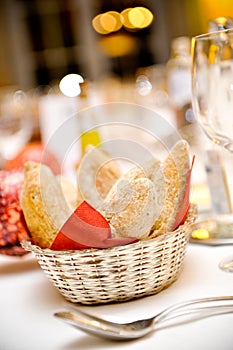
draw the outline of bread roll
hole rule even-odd
[[[101,207],[103,200],[106,196],[111,188],[121,175],[121,170],[117,162],[113,160],[111,156],[106,152],[98,147],[88,146],[87,151],[83,157],[81,161],[79,166],[77,175],[78,191],[78,202],[80,203],[84,200],[97,209]]]
[[[44,165],[30,161],[24,164],[24,181],[20,199],[20,203],[26,222],[35,244],[37,244],[42,248],[49,248],[57,233],[68,218],[72,211],[65,199],[60,185],[50,168]]]
[[[158,199],[156,196],[156,189],[154,183],[147,178],[142,177],[131,181],[124,179],[118,180],[110,191],[102,208],[102,212],[105,217],[113,228],[114,237],[131,237],[144,238],[148,236],[159,211]]]

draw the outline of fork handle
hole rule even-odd
[[[190,314],[199,313],[207,310],[206,315],[210,315],[210,311],[220,311],[224,309],[229,309],[229,312],[233,312],[233,296],[223,296],[219,297],[212,297],[196,299],[185,301],[169,307],[164,310],[157,315],[154,320],[154,323],[156,323],[164,321],[168,321],[175,318],[184,316]],[[195,305],[191,308],[189,307]]]

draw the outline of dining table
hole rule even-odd
[[[21,257],[16,257],[0,255],[0,350],[72,350],[76,349],[83,350],[149,349],[164,350],[195,350],[199,349],[212,350],[231,350],[233,346],[233,312],[204,317],[198,320],[194,319],[190,322],[183,322],[165,326],[158,324],[151,333],[141,339],[126,341],[117,341],[99,338],[84,332],[64,323],[60,319],[54,318],[54,313],[67,308],[67,302],[59,292],[50,282],[39,265],[33,253],[29,253]],[[196,244],[189,242],[186,251],[182,267],[177,279],[170,286],[156,294],[124,302],[93,305],[74,304],[74,306],[84,311],[97,314],[107,319],[119,322],[127,322],[152,316],[169,306],[182,301],[204,297],[233,295],[233,273],[225,272],[219,269],[218,264],[221,259],[231,254],[233,249],[231,245],[215,246]]]
[[[128,341],[117,341],[99,338],[84,332],[66,324],[54,316],[56,312],[64,310],[69,307],[68,303],[47,277],[32,252],[20,257],[9,256],[0,254],[0,350],[114,350],[118,349],[153,350],[233,350],[233,308],[231,313],[227,313],[206,317],[196,320],[179,322],[172,324],[158,324],[152,332],[140,339]],[[127,301],[94,305],[72,304],[77,308],[90,313],[94,313],[104,318],[121,323],[151,317],[168,307],[177,303],[198,298],[233,295],[233,273],[228,273],[221,270],[218,265],[221,259],[231,254],[233,249],[232,245],[212,246],[195,244],[190,241],[187,245],[185,256],[177,279],[165,289],[156,294]],[[115,114],[122,117],[118,127],[125,126],[127,120],[133,126],[134,134],[130,131],[130,138],[120,130],[119,134],[132,142],[127,143],[127,156],[131,145],[133,156],[139,139],[149,143],[149,148],[153,145],[158,131],[155,122],[158,118],[159,131],[167,142],[167,146],[174,143],[174,139],[180,138],[172,124],[150,110],[130,104],[107,105],[107,113],[104,106],[98,107],[95,111],[95,118],[99,118],[102,124],[108,120],[104,113],[113,118]],[[70,145],[71,130],[76,131],[76,118],[70,118],[68,122],[61,120],[63,127],[54,133],[49,145],[54,146],[56,151],[61,130],[64,145],[67,138],[67,145]],[[197,159],[193,175],[195,181],[196,173],[200,182],[200,170]],[[101,129],[107,141],[115,140],[108,127],[107,137]],[[145,133],[138,127],[141,123],[141,114],[145,123],[144,127]],[[56,156],[64,157],[68,147]],[[114,141],[107,144],[114,147]],[[125,143],[123,143],[123,156],[125,149]],[[200,198],[197,199],[200,207]],[[152,133],[147,131],[153,129]]]

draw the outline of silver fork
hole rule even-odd
[[[176,318],[186,316],[195,315],[195,320],[208,316],[212,316],[218,314],[233,312],[233,296],[224,296],[220,297],[212,297],[189,300],[176,304],[165,309],[153,317],[148,318],[127,323],[117,323],[106,320],[99,317],[75,308],[73,312],[67,310],[54,313],[54,316],[75,327],[87,333],[103,338],[108,338],[116,340],[128,340],[142,337],[153,331],[158,324],[163,321],[169,321]],[[192,306],[196,306],[193,308],[189,308]],[[193,320],[192,318],[189,322]]]

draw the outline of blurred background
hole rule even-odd
[[[155,0],[151,1],[139,0],[0,0],[0,40],[1,44],[0,67],[0,86],[9,85],[16,85],[26,89],[41,85],[47,85],[60,79],[68,73],[77,73],[89,80],[100,80],[110,75],[125,78],[133,78],[139,68],[167,62],[171,54],[171,47],[172,39],[182,35],[190,37],[207,31],[209,19],[221,16],[233,16],[232,0]],[[134,13],[135,23],[127,23],[127,17],[124,25],[117,23],[119,19],[115,16],[105,16],[104,20],[97,19],[94,28],[93,19],[98,15],[113,11],[120,14],[128,8],[143,7],[151,11],[152,17],[146,12],[143,24],[142,14]],[[140,22],[137,26],[136,20]]]
[[[198,155],[193,173],[193,179],[199,203],[203,203],[203,207],[208,206],[210,201],[205,170],[207,164],[209,170],[210,164],[206,151],[209,147],[207,139],[199,130],[192,111],[191,98],[191,37],[209,31],[211,20],[218,18],[218,23],[233,25],[233,11],[232,0],[80,0],[0,0],[0,167],[4,168],[24,146],[36,140],[46,145],[56,129],[74,113],[91,106],[108,102],[128,102],[147,107],[156,112],[174,126],[190,144],[192,153]],[[63,132],[62,141],[53,137],[52,151],[63,161],[62,145],[65,139],[70,140],[70,134]],[[81,153],[85,149],[86,143],[99,144],[102,135],[93,132],[81,138]],[[79,121],[79,132],[89,126],[94,115],[87,115],[83,124]],[[73,169],[78,159],[76,152],[69,163]],[[166,134],[167,138],[171,140],[171,134]]]

